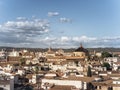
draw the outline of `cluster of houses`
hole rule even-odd
[[[95,53],[91,54],[87,49],[85,49],[82,45],[74,51],[72,52],[65,52],[61,49],[54,51],[50,48],[45,52],[31,52],[27,50],[23,50],[19,51],[13,50],[9,52],[7,52],[3,50],[0,51],[0,90],[120,90],[120,61],[119,57],[113,57],[101,58],[101,53]],[[111,69],[109,71],[106,66],[104,66],[104,62],[109,64]],[[97,56],[97,59],[92,58]],[[90,67],[90,71],[89,72],[88,67]],[[91,74],[90,76],[87,74]]]

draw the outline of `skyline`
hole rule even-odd
[[[81,0],[77,1],[73,0],[70,1],[66,0],[59,0],[61,1],[55,0],[50,1],[46,0],[18,0],[20,1],[14,0],[1,0],[0,3],[0,12],[1,10],[0,19],[0,46],[31,47],[47,48],[49,46],[57,48],[71,48],[78,47],[82,42],[84,46],[89,48],[96,47],[120,47],[120,11],[120,5],[119,7],[120,1],[118,0],[87,0]]]

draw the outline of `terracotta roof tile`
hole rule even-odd
[[[65,85],[67,86],[63,85],[56,85],[54,86],[50,89],[48,90],[72,90],[70,89],[74,86],[69,86]]]

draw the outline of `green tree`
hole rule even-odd
[[[25,58],[21,58],[20,61],[20,65],[25,65],[26,61]]]
[[[33,86],[29,85],[26,85],[24,89],[25,90],[33,90]]]
[[[29,66],[32,66],[33,65],[32,62],[29,62]]]
[[[94,90],[93,87],[94,87],[91,82],[88,82],[87,85],[87,90]]]
[[[102,58],[111,57],[112,57],[112,54],[108,52],[103,52],[102,54]]]
[[[89,65],[88,67],[87,76],[90,77],[92,77],[91,67]],[[89,81],[87,84],[87,90],[93,90],[93,86]]]
[[[29,62],[29,69],[32,70],[32,66],[33,66],[32,62]]]
[[[35,73],[37,74],[39,70],[39,67],[37,65],[35,68]]]
[[[90,77],[92,77],[91,67],[89,65],[88,67],[87,76]]]
[[[102,66],[105,67],[106,67],[107,70],[110,70],[110,64],[106,62],[104,62]]]

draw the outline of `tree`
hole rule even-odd
[[[90,77],[92,77],[91,67],[89,65],[88,67],[87,76]]]
[[[93,90],[93,86],[91,82],[88,82],[87,85],[87,90]],[[90,77],[92,77],[91,67],[89,65],[88,67],[87,76]]]
[[[35,68],[35,73],[38,74],[39,68],[37,65]]]
[[[110,70],[110,64],[106,62],[104,62],[102,66],[105,67],[106,67],[107,70]]]
[[[29,69],[32,70],[32,64],[33,66],[32,62],[29,62]]]
[[[112,54],[108,52],[103,52],[102,54],[102,58],[111,57],[112,57]]]
[[[91,82],[88,82],[87,85],[87,90],[94,90],[93,87],[94,87]]]
[[[24,89],[25,90],[33,90],[33,86],[29,85],[26,85]]]
[[[32,62],[29,62],[29,66],[32,66],[33,65]]]
[[[97,60],[95,61],[99,60],[99,57],[98,56],[94,56],[93,59],[93,60]]]
[[[20,61],[20,65],[25,65],[26,61],[25,58],[21,58]]]

